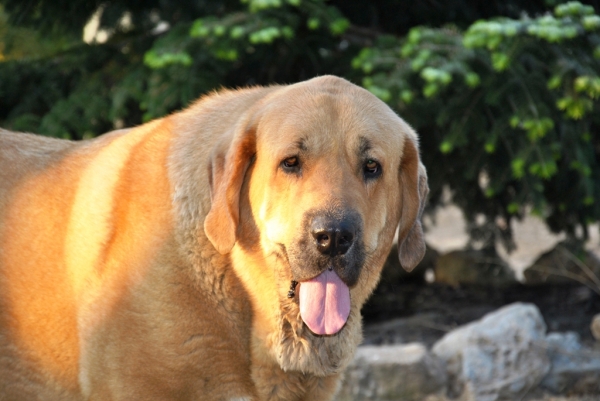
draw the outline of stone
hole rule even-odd
[[[447,394],[450,398],[460,397],[466,401],[484,401],[517,400],[539,384],[550,368],[550,362],[545,345],[546,326],[537,307],[531,304],[515,303],[504,307],[485,316],[480,320],[461,327],[447,334],[434,345],[431,352],[445,363],[448,377]]]
[[[354,401],[365,400],[390,401],[394,400],[413,401],[422,401],[430,395],[434,395],[441,392],[445,383],[445,371],[440,361],[432,356],[424,345],[419,343],[411,343],[403,345],[379,346],[363,346],[359,347],[353,361],[347,369],[344,375],[337,401]]]
[[[549,333],[546,337],[546,346],[549,352],[556,352],[571,353],[580,351],[582,348],[582,346],[579,334],[570,330],[569,332],[560,333],[558,332]]]
[[[498,255],[480,250],[466,250],[464,251],[453,251],[439,257],[435,266],[435,281],[456,287],[462,284],[497,285],[501,285],[516,282],[513,270]]]
[[[565,333],[552,333],[547,336],[546,342],[549,356],[551,360],[551,369],[540,385],[544,388],[554,393],[583,395],[588,394],[600,394],[600,351],[586,348],[580,342],[578,334],[573,332]]]
[[[575,242],[563,241],[551,250],[543,254],[529,267],[524,272],[524,276],[526,284],[574,284],[580,282],[586,283],[597,286],[600,285],[600,261],[597,256],[591,252],[584,249],[581,244]]]

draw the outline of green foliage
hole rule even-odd
[[[510,220],[530,209],[546,219],[551,228],[574,235],[576,228],[600,219],[600,191],[599,140],[600,56],[600,3],[592,0],[585,4],[557,0],[480,2],[456,0],[439,3],[386,0],[348,2],[317,0],[237,0],[164,2],[157,0],[98,3],[63,0],[2,0],[9,19],[0,12],[0,126],[72,139],[92,137],[114,128],[138,124],[184,107],[200,95],[220,87],[294,82],[325,74],[337,74],[360,84],[392,107],[420,132],[423,159],[429,171],[432,207],[439,205],[443,188],[449,188],[454,202],[463,208],[475,235],[483,230],[476,223],[483,214],[487,231],[510,241]],[[95,12],[101,28],[109,33],[107,43],[83,44],[77,35]]]
[[[0,3],[0,62],[8,60],[28,58],[37,58],[52,54],[68,48],[77,42],[76,38],[66,35],[43,35],[39,32],[25,27],[11,27],[8,23],[8,17]]]
[[[518,19],[501,18],[476,21],[464,33],[455,28],[413,28],[405,38],[379,43],[360,52],[352,65],[365,73],[364,86],[376,94],[385,91],[388,102],[413,124],[422,135],[424,159],[431,176],[450,187],[455,200],[474,223],[476,215],[484,215],[488,224],[494,225],[498,218],[507,221],[528,209],[545,218],[551,228],[574,235],[577,225],[582,227],[600,218],[600,206],[593,201],[600,198],[600,168],[598,158],[600,139],[595,135],[600,125],[600,64],[593,55],[600,41],[600,18],[591,7],[575,2],[557,5],[552,14]]]

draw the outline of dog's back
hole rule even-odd
[[[153,214],[139,218],[138,225],[153,224],[152,219],[166,219],[159,206],[151,204],[161,189],[168,198],[167,180],[162,170],[166,153],[158,150],[166,147],[169,138],[161,137],[156,123],[150,123],[125,136],[127,130],[113,132],[91,141],[74,142],[21,133],[0,132],[0,400],[35,399],[44,394],[43,400],[78,398],[81,354],[82,328],[91,324],[87,319],[96,313],[85,310],[100,299],[114,294],[114,280],[128,281],[127,273],[120,274],[115,266],[134,256],[125,249],[135,241],[154,242],[148,233],[132,232],[132,225],[122,220],[133,211],[118,210],[122,200],[132,196],[144,198],[128,204],[130,208],[153,208]],[[140,182],[147,186],[152,195],[145,198]],[[123,231],[132,236],[129,241],[120,238]],[[148,251],[147,247],[134,248],[141,252]]]
[[[74,329],[76,325],[64,294],[55,295],[48,299],[43,297],[54,288],[61,288],[53,274],[47,268],[40,269],[44,264],[42,252],[35,250],[36,244],[44,244],[45,250],[55,254],[61,252],[58,245],[61,228],[47,220],[41,224],[34,221],[36,216],[45,215],[50,211],[65,212],[61,205],[65,201],[48,189],[64,179],[65,170],[60,174],[47,174],[50,170],[61,171],[56,165],[75,147],[73,142],[22,133],[16,133],[0,130],[0,335],[0,400],[39,399],[39,394],[44,394],[50,399],[70,399],[73,395],[57,386],[51,390],[47,386],[48,379],[44,364],[56,364],[56,372],[72,362],[76,357],[73,352],[58,353],[56,345],[43,342],[54,337],[41,335],[34,322],[53,322],[51,330],[61,332],[61,342],[76,341]]]

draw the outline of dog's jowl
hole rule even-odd
[[[334,398],[340,376],[361,340],[360,309],[377,283],[382,266],[397,233],[400,263],[409,271],[422,259],[425,250],[420,219],[428,189],[425,169],[420,161],[416,133],[374,95],[340,78],[326,76],[293,85],[223,91],[204,97],[183,111],[135,128],[111,132],[92,140],[74,142],[0,130],[0,400],[326,400]]]

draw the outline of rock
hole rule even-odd
[[[573,332],[566,333],[552,333],[547,336],[547,342],[548,352],[552,366],[549,372],[542,382],[542,387],[555,393],[568,394],[577,394],[581,395],[590,394],[596,394],[600,393],[600,351],[585,348],[580,343],[578,334]]]
[[[446,363],[448,379],[447,395],[451,398],[461,397],[462,400],[477,401],[518,400],[531,389],[538,385],[550,368],[545,343],[546,326],[540,313],[536,306],[530,304],[516,303],[507,306],[485,316],[480,320],[461,327],[447,334],[433,346],[432,353]]]
[[[526,284],[572,284],[582,280],[593,285],[600,283],[593,280],[600,278],[600,261],[593,253],[586,250],[579,243],[568,241],[563,241],[551,250],[543,254],[529,267],[524,272],[524,276]]]
[[[338,401],[371,400],[384,401],[388,400],[421,401],[429,395],[440,392],[443,388],[445,381],[445,374],[442,363],[432,356],[423,344],[417,343],[403,345],[385,346],[363,346],[359,347],[353,361],[345,372],[340,391],[336,399]]]
[[[579,334],[570,330],[569,332],[559,333],[557,332],[553,333],[549,333],[546,337],[546,346],[549,352],[550,353],[554,352],[565,353],[572,353],[580,351],[582,347]]]
[[[600,314],[598,314],[593,317],[592,322],[590,326],[590,329],[594,338],[598,341],[600,341]]]
[[[457,287],[461,284],[501,285],[515,282],[514,272],[510,268],[500,257],[495,254],[478,250],[468,250],[464,251],[454,251],[446,254],[439,257],[435,266],[435,281]]]

